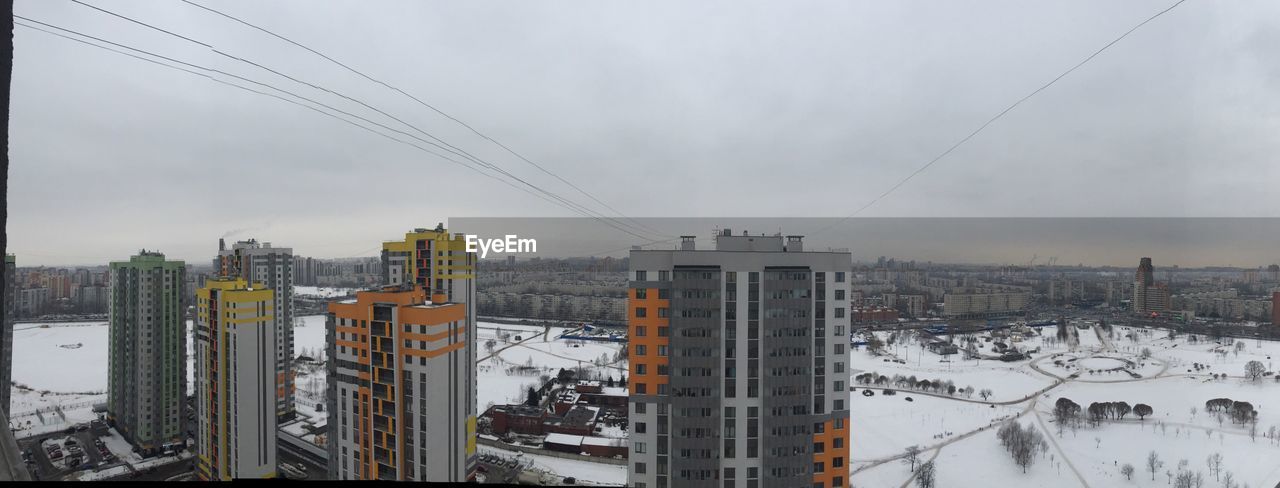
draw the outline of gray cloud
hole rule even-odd
[[[276,30],[420,96],[593,192],[630,216],[843,216],[863,205],[1003,107],[1170,2],[1003,2],[574,2],[218,2],[219,8]],[[271,227],[255,236],[316,256],[349,256],[415,226],[428,226],[452,216],[572,215],[566,211],[487,178],[305,109],[22,28],[16,28],[11,117],[10,247],[26,264],[99,262],[126,256],[142,247],[161,249],[176,257],[204,263],[228,229]],[[1005,118],[863,215],[867,216],[1278,216],[1280,138],[1280,60],[1271,41],[1280,37],[1280,3],[1257,1],[1188,3],[1147,26]],[[178,2],[118,2],[101,4],[366,100],[533,181],[585,203],[587,199],[424,108],[268,36]],[[14,5],[17,13],[263,80],[316,98],[325,95],[193,46],[69,2],[22,1]],[[325,102],[368,113],[333,96]]]

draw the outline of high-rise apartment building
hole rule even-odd
[[[1280,327],[1280,291],[1275,291],[1272,295],[1272,325]]]
[[[366,479],[459,482],[473,479],[476,467],[476,436],[474,271],[476,256],[466,252],[463,238],[439,229],[432,231],[420,230],[407,234],[403,241],[384,243],[383,260],[398,264],[380,290],[358,292],[355,299],[330,304],[327,323],[329,367],[328,376],[328,428],[329,472],[331,479]]]
[[[633,250],[630,254],[629,316],[630,342],[630,442],[628,485],[640,488],[723,486],[728,487],[842,487],[847,485],[850,441],[847,360],[851,255],[846,251],[804,251],[801,236],[733,236],[727,230],[715,236],[715,250],[696,250],[693,237],[686,237],[679,250]]]
[[[1166,311],[1171,307],[1169,290],[1165,285],[1155,283],[1152,260],[1148,257],[1142,257],[1136,272],[1133,288],[1132,309],[1136,314],[1147,314]]]
[[[276,335],[274,346],[277,390],[276,399],[278,417],[282,420],[292,419],[296,414],[294,403],[295,386],[292,368],[294,353],[293,306],[294,260],[291,248],[272,247],[270,243],[252,239],[233,243],[230,249],[224,249],[220,240],[220,249],[215,264],[215,276],[239,278],[252,283],[260,283],[274,291],[274,318],[273,329]]]
[[[163,253],[144,251],[126,261],[111,263],[111,303],[109,317],[109,389],[107,418],[130,443],[145,452],[156,452],[169,443],[181,443],[185,438],[186,355],[185,300],[182,292],[185,270],[184,262],[166,260]]]
[[[12,367],[12,351],[13,331],[17,305],[16,294],[16,260],[14,256],[6,254],[4,264],[3,305],[3,310],[0,314],[0,324],[2,328],[0,340],[0,386],[0,408],[7,419],[10,410]]]
[[[277,431],[277,386],[275,312],[275,292],[264,285],[239,279],[220,278],[207,281],[206,286],[197,291],[195,339],[195,401],[199,422],[197,429],[197,473],[202,480],[223,480],[272,477],[276,475]]]

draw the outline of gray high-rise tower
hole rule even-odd
[[[728,487],[846,487],[849,470],[848,344],[851,255],[848,251],[804,251],[801,236],[732,235],[726,230],[715,235],[715,250],[695,250],[694,237],[686,237],[679,250],[631,250],[628,306],[631,422],[628,485],[638,488],[723,486]]]
[[[294,357],[293,312],[294,259],[291,248],[272,247],[270,243],[251,239],[234,243],[228,250],[220,239],[218,257],[215,261],[215,275],[242,279],[251,283],[260,283],[274,291],[274,308],[273,329],[276,336],[275,340],[277,400],[277,416],[280,421],[291,419],[296,415],[294,404],[295,386],[292,367]]]

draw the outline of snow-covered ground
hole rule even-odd
[[[67,393],[76,392],[84,393],[105,392],[108,362],[108,323],[96,322],[36,323],[19,323],[15,325],[12,382],[29,386],[33,389]]]
[[[482,453],[508,457],[517,456],[527,463],[531,469],[553,474],[561,478],[568,477],[574,477],[577,485],[621,486],[625,485],[627,474],[627,466],[561,458],[524,452],[522,453],[480,445],[477,450]]]
[[[320,287],[314,286],[298,286],[294,285],[294,295],[302,297],[312,297],[325,298],[342,297],[350,295],[358,290],[354,288]]]
[[[14,329],[10,426],[17,429],[16,436],[23,437],[62,430],[69,426],[97,418],[92,409],[93,404],[107,401],[108,327],[106,322],[93,321],[89,322],[41,323],[16,323]]]
[[[883,396],[878,389],[873,389],[877,395],[868,397],[862,396],[861,389],[851,395],[851,431],[854,438],[850,445],[850,455],[854,462],[873,460],[902,453],[907,446],[937,443],[969,431],[1015,416],[1022,411],[1022,407],[994,406],[933,397],[903,391],[891,396]],[[910,431],[911,437],[902,434]],[[911,403],[905,400],[912,397]]]
[[[1223,454],[1223,473],[1231,472],[1240,486],[1269,487],[1280,483],[1280,436],[1266,437],[1273,424],[1280,433],[1280,416],[1271,413],[1280,403],[1280,383],[1270,376],[1254,382],[1244,378],[1244,364],[1256,359],[1273,372],[1280,357],[1280,342],[1224,339],[1220,343],[1201,337],[1194,341],[1185,335],[1169,340],[1166,331],[1115,327],[1114,334],[1088,329],[1078,330],[1078,344],[1055,341],[1056,327],[1045,327],[1040,335],[1018,343],[1019,348],[1041,350],[1029,361],[962,360],[958,354],[947,364],[913,342],[889,347],[890,356],[874,357],[864,349],[851,352],[852,375],[870,371],[890,377],[896,374],[954,381],[956,385],[992,389],[995,408],[950,398],[927,397],[901,389],[896,396],[884,397],[877,386],[875,398],[852,393],[852,486],[901,486],[911,477],[910,469],[897,458],[909,444],[923,446],[922,459],[936,458],[938,486],[960,486],[977,479],[985,486],[1168,486],[1185,458],[1187,472],[1202,472],[1208,487],[1220,484],[1206,467],[1206,458],[1215,453]],[[1055,401],[1065,396],[1085,408],[1092,402],[1120,401],[1150,405],[1155,412],[1143,421],[1132,415],[1059,433],[1051,412]],[[1024,474],[996,439],[994,428],[975,430],[1004,416],[1017,416],[1022,425],[1035,425],[1051,443]],[[1250,426],[1205,412],[1205,402],[1216,397],[1251,402],[1259,412],[1256,439],[1250,437]],[[1163,464],[1153,476],[1145,467],[1148,454],[1154,450]],[[1119,470],[1126,463],[1134,465],[1135,473],[1130,481]],[[1031,400],[1022,400],[1045,388],[1030,411]],[[1053,361],[1073,359],[1075,364],[1057,366]],[[1122,371],[1103,372],[1116,367],[1135,372],[1139,378]],[[955,437],[937,437],[938,431],[951,431]],[[905,360],[906,364],[883,361],[886,357]],[[991,355],[989,342],[980,352]],[[914,403],[902,400],[904,395],[914,396]],[[1228,375],[1215,380],[1210,374]]]

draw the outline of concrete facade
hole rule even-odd
[[[166,260],[162,253],[144,251],[127,261],[111,263],[111,306],[109,314],[109,370],[108,419],[129,442],[145,452],[158,452],[167,443],[182,443],[185,439],[186,356],[185,301],[182,291],[185,269],[184,262]]]
[[[203,481],[251,478],[271,478],[276,476],[277,442],[277,386],[275,312],[275,292],[260,283],[251,283],[238,279],[213,279],[197,292],[195,331],[195,402],[198,415],[197,440],[197,473]]]
[[[630,444],[628,485],[638,488],[713,486],[740,487],[845,487],[848,477],[849,417],[845,377],[851,261],[849,252],[804,252],[799,236],[733,236],[726,231],[716,235],[716,250],[698,251],[688,238],[679,251],[631,251],[629,321],[630,335]]]
[[[274,315],[272,327],[275,335],[274,346],[276,373],[276,409],[279,420],[288,420],[295,416],[294,398],[296,387],[292,368],[294,347],[293,327],[294,311],[293,293],[294,279],[294,258],[291,248],[272,247],[270,243],[251,240],[235,242],[230,249],[220,249],[218,257],[215,261],[215,275],[240,279],[253,283],[260,283],[274,291]]]
[[[384,243],[383,256],[388,284],[379,290],[358,292],[353,300],[330,303],[327,324],[329,368],[327,389],[329,478],[341,480],[381,480],[463,482],[474,479],[477,461],[476,442],[475,309],[475,254],[466,252],[462,236],[451,236],[441,228],[435,231],[420,229],[406,235],[405,240]]]

